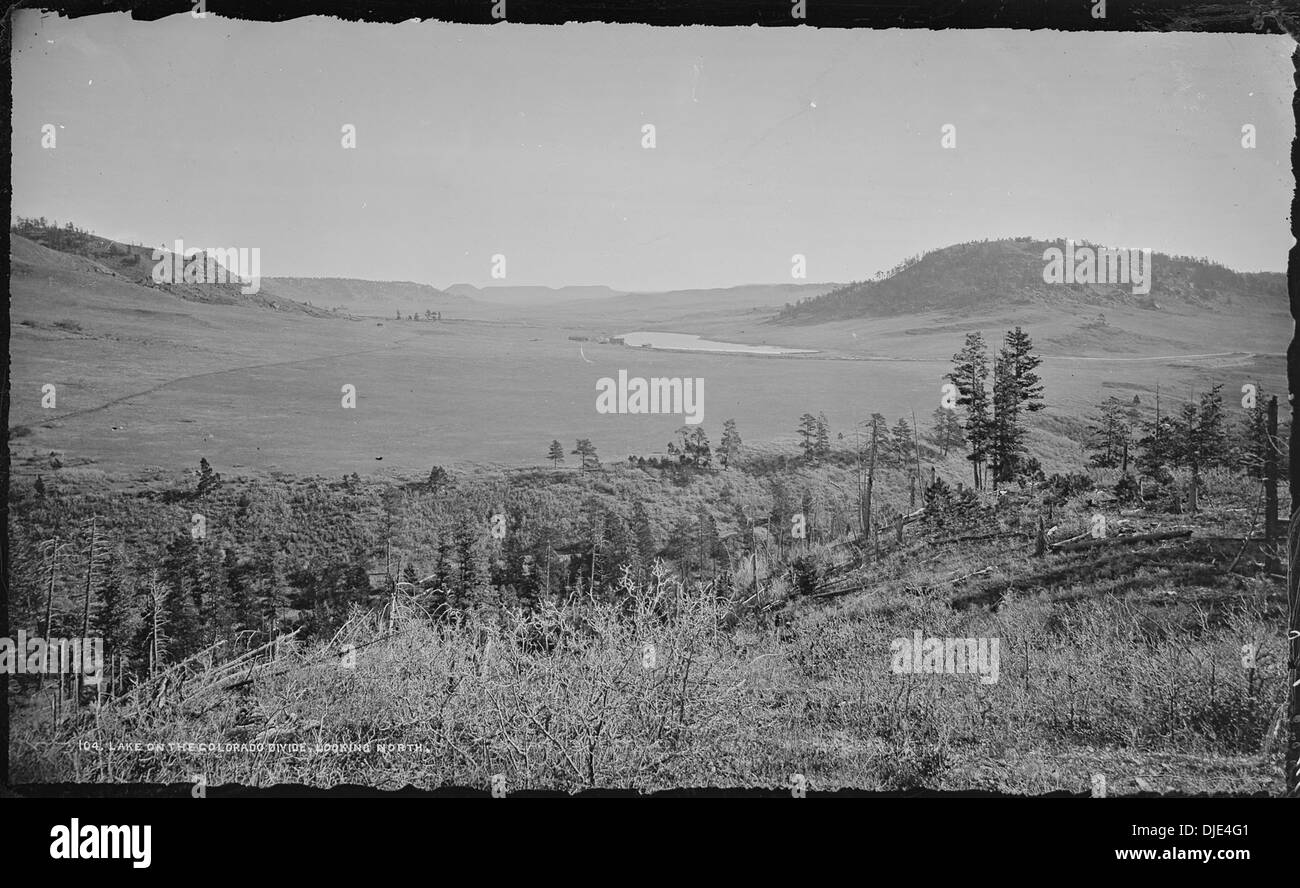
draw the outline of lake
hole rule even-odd
[[[809,354],[816,350],[778,347],[774,346],[731,343],[704,339],[697,335],[666,332],[641,331],[625,334],[621,337],[627,346],[667,350],[679,350],[768,355]]]

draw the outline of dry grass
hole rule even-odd
[[[1010,599],[996,610],[954,610],[942,596],[899,587],[829,607],[800,605],[778,626],[747,621],[733,627],[732,606],[702,584],[688,589],[661,569],[647,586],[626,581],[622,605],[577,600],[530,614],[426,614],[412,599],[400,599],[382,612],[358,613],[331,643],[302,649],[290,643],[239,659],[207,654],[110,702],[53,725],[48,707],[37,703],[17,713],[10,749],[15,781],[186,782],[203,773],[208,783],[484,787],[502,773],[509,789],[784,785],[798,772],[816,788],[983,788],[1027,792],[1087,790],[1089,774],[1103,770],[1112,785],[1198,791],[1281,791],[1275,731],[1284,687],[1281,638],[1263,595],[1243,594],[1189,620],[1183,611],[1164,613],[1110,596],[1065,607],[1042,596]],[[928,636],[999,638],[1000,681],[985,685],[972,675],[893,674],[889,642],[916,629]],[[249,749],[198,752],[174,744],[253,744]],[[1257,644],[1256,668],[1242,668],[1241,645]],[[256,744],[302,744],[302,749],[259,749]],[[154,750],[128,751],[129,743],[160,744]]]

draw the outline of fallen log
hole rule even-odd
[[[1112,545],[1127,545],[1135,543],[1185,538],[1190,538],[1193,533],[1190,529],[1183,530],[1167,531],[1090,539],[1081,541],[1070,541],[1054,544],[1050,547],[1053,551],[1062,552]]]
[[[952,585],[967,579],[977,576],[983,575],[993,571],[994,566],[988,566],[979,570],[960,576],[940,581],[938,585]]]
[[[999,539],[1028,539],[1032,534],[1017,531],[1006,531],[990,533],[978,534],[948,538],[931,541],[930,545],[950,544],[962,542],[985,541]]]

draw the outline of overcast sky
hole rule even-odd
[[[56,218],[120,240],[261,248],[263,274],[411,280],[435,284],[606,284],[619,289],[650,290],[790,281],[790,255],[806,254],[809,281],[864,279],[912,254],[966,240],[1010,236],[1070,237],[1210,258],[1241,270],[1283,270],[1289,246],[1292,41],[1285,37],[984,31],[886,31],[573,25],[561,27],[364,24],[317,18],[272,24],[174,16],[151,24],[115,14],[68,20],[24,10],[14,14],[13,213]],[[507,256],[507,280],[491,280],[491,256]],[[44,123],[58,126],[55,150],[40,146]],[[357,127],[357,149],[341,148],[343,124]],[[1257,149],[1241,148],[1243,124],[1256,126]],[[656,126],[657,148],[642,148],[642,125]],[[956,148],[940,147],[944,124],[956,126]]]

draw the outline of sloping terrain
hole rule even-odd
[[[1241,273],[1205,260],[1172,256],[1157,252],[1151,253],[1152,280],[1149,294],[1135,294],[1133,284],[1051,284],[1044,282],[1044,251],[1051,247],[1064,248],[1064,242],[1021,238],[1012,240],[979,241],[945,247],[907,261],[883,279],[852,283],[819,297],[806,300],[778,314],[776,324],[810,324],[864,317],[883,317],[932,311],[973,310],[984,311],[1012,306],[1031,308],[1042,306],[1090,306],[1102,312],[1109,308],[1137,308],[1158,313],[1183,309],[1219,312],[1250,312],[1286,306],[1285,276],[1279,273]],[[1078,246],[1099,246],[1081,241]]]
[[[262,289],[256,293],[243,293],[243,285],[235,280],[223,283],[156,283],[153,278],[154,261],[152,248],[123,244],[83,232],[54,234],[56,230],[28,228],[25,235],[12,232],[10,252],[15,276],[20,273],[37,274],[48,268],[99,275],[154,290],[192,302],[253,307],[320,317],[330,316],[330,312]],[[173,253],[164,250],[163,261],[172,261]]]

